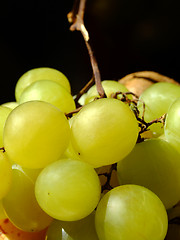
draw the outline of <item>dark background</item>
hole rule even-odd
[[[179,25],[180,21],[179,8],[177,0],[158,0],[154,1],[136,0],[87,0],[85,15],[85,24],[89,32],[93,49],[100,68],[102,79],[118,79],[128,74],[136,71],[149,70],[155,71],[180,81],[179,60],[180,29]],[[6,0],[1,3],[0,14],[0,78],[1,82],[0,89],[0,102],[14,101],[14,91],[15,85],[19,77],[25,72],[33,68],[45,66],[55,68],[61,71],[67,76],[71,83],[73,94],[77,93],[92,76],[92,72],[88,54],[84,42],[80,33],[69,31],[69,24],[66,16],[73,6],[73,0],[15,0],[17,1]]]

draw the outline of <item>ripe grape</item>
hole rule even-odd
[[[15,91],[15,97],[17,102],[18,102],[22,93],[25,89],[27,87],[32,83],[36,81],[43,80],[49,80],[54,81],[58,83],[64,87],[70,92],[70,85],[69,81],[65,75],[61,72],[55,69],[46,67],[41,67],[39,68],[35,68],[28,71],[23,74],[19,79],[16,84]]]
[[[104,90],[106,95],[109,98],[113,96],[111,95],[117,92],[124,92],[122,93],[128,92],[128,89],[122,84],[116,81],[110,80],[105,80],[103,81],[102,82],[102,86]],[[94,99],[99,97],[99,95],[97,91],[96,85],[93,85],[83,97],[84,104],[86,104],[94,100]],[[119,93],[118,98],[121,98],[122,96],[122,94],[120,94]],[[129,97],[132,98],[132,97],[133,96]],[[80,100],[81,102],[83,101],[81,100]]]
[[[19,105],[19,103],[18,103],[14,101],[15,102],[7,102],[2,104],[1,106],[11,108],[9,109],[13,109]]]
[[[70,128],[67,120],[63,112],[54,106],[48,103],[40,101],[30,101],[20,105],[13,110],[9,115],[7,119],[6,123],[4,127],[4,146],[7,155],[9,159],[25,167],[30,168],[41,168],[45,166],[51,162],[56,161],[63,153],[67,147],[69,143],[70,135]]]
[[[71,139],[72,145],[75,151],[79,156],[80,159],[89,163],[95,167],[99,167],[105,165],[109,165],[113,163],[117,162],[124,158],[133,148],[137,140],[138,134],[138,124],[136,118],[134,114],[127,105],[119,100],[110,98],[102,99],[92,102],[84,106],[77,114],[75,118],[72,123],[71,130]]]
[[[88,164],[84,162],[76,160],[68,159],[61,159],[53,163],[44,168],[38,177],[36,182],[35,189],[35,194],[38,202],[42,209],[48,214],[54,218],[65,221],[75,221],[83,218],[90,214],[94,210],[97,205],[100,198],[100,192],[101,192],[99,179],[97,174],[93,168]]]
[[[167,113],[164,130],[165,139],[180,153],[180,98],[179,98],[175,101],[174,101]]]
[[[27,170],[18,165],[14,164],[12,167],[12,172],[13,174],[11,187],[7,195],[3,199],[3,205],[6,215],[15,226],[24,231],[33,232],[39,231],[44,229],[52,222],[52,218],[45,213],[40,207],[35,197],[34,188],[35,183],[37,176],[42,169],[35,169]]]
[[[6,120],[8,116],[11,111],[12,110],[8,107],[0,106],[0,147],[3,147],[3,135],[4,125]]]
[[[79,156],[74,149],[72,145],[71,141],[70,139],[69,144],[64,153],[62,157],[66,158],[70,158],[80,160]],[[73,120],[75,119],[76,114],[75,114],[68,120],[70,127],[71,128]]]
[[[47,235],[47,240],[99,240],[96,233],[95,226],[94,222],[95,212],[92,212],[90,215],[82,219],[77,221],[73,221],[69,222],[70,221],[64,221],[54,220],[48,228]]]
[[[106,193],[103,197],[98,205],[96,212],[95,219],[95,224],[99,240],[130,240],[134,239],[141,240],[164,240],[167,231],[168,221],[167,214],[163,204],[160,200],[154,193],[147,189],[141,186],[133,185],[124,185],[115,188]]]
[[[180,154],[167,142],[162,139],[154,138],[156,139],[150,139],[140,143],[138,143],[129,155],[117,164],[117,168],[119,181],[120,184],[134,184],[141,185],[148,188],[156,194],[161,200],[167,209],[173,207],[180,199]]]
[[[6,156],[6,154],[1,151],[0,152],[0,177],[1,181],[0,188],[0,200],[7,195],[8,192],[12,183],[12,172],[11,165],[9,161]]]
[[[149,122],[156,119],[161,117],[162,115],[166,114],[170,106],[173,102],[175,100],[180,97],[180,86],[176,85],[172,83],[164,82],[160,82],[152,85],[144,91],[141,95],[139,99],[138,106],[138,108],[142,116],[144,111],[144,116],[145,122]],[[163,134],[163,123],[157,123],[150,126],[151,131],[153,132],[156,137],[162,134]],[[143,106],[143,102],[145,105],[145,112]]]
[[[43,101],[48,102],[57,107],[62,111],[65,113],[71,112],[72,111],[76,108],[74,100],[71,94],[61,85],[56,82],[48,80],[40,80],[42,81],[38,81],[34,82],[27,87],[26,88],[21,95],[19,101],[20,104],[28,101],[35,100],[39,100]]]
[[[4,208],[2,202],[2,198],[0,201],[0,220],[7,218],[6,214],[5,213]]]

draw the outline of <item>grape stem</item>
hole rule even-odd
[[[107,172],[98,174],[99,176],[103,176],[102,175],[106,177],[106,181],[104,185],[102,185],[101,190],[102,194],[104,190],[109,190],[113,189],[113,188],[110,183],[111,179],[112,173],[114,170],[117,171],[117,163],[114,164],[112,164],[110,170]]]
[[[68,13],[67,17],[70,24],[71,23],[73,24],[70,26],[70,30],[73,31],[78,30],[76,31],[80,31],[84,39],[89,55],[93,72],[93,78],[95,82],[99,96],[102,98],[106,97],[101,81],[101,77],[100,73],[96,59],[92,50],[92,48],[89,42],[90,36],[89,38],[89,34],[84,24],[84,14],[85,10],[86,0],[75,0],[74,3],[72,11]]]
[[[74,114],[79,112],[82,108],[82,106],[79,107],[74,110],[70,112],[65,114],[66,118],[68,119],[72,117],[73,115]]]
[[[75,99],[74,98],[77,107],[81,107],[79,106],[80,104],[78,102],[78,101],[82,95],[88,91],[91,87],[92,85],[93,87],[94,81],[94,77],[92,77],[90,81],[82,88],[76,96]]]

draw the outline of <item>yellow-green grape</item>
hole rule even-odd
[[[138,143],[129,155],[117,164],[118,177],[120,184],[134,184],[141,185],[148,188],[156,194],[161,200],[165,204],[166,209],[173,207],[180,199],[180,154],[167,142],[162,139],[154,138],[155,139],[150,139],[140,143]]]
[[[152,85],[144,91],[139,98],[138,107],[138,108],[142,117],[143,111],[144,113],[144,120],[147,122],[151,122],[151,121],[161,117],[162,116],[167,113],[168,110],[173,101],[180,97],[180,86],[171,83],[165,82],[160,82]],[[151,124],[150,128],[154,135],[154,137],[161,136],[159,135],[163,134],[164,129],[163,127],[163,123],[162,123]],[[144,112],[143,102],[145,105],[145,110]]]
[[[69,159],[62,159],[51,164],[44,168],[38,177],[36,182],[35,189],[35,194],[38,202],[42,209],[49,215],[56,219],[64,221],[74,221],[79,220],[85,217],[91,213],[95,208],[99,202],[101,190],[100,183],[98,176],[93,167],[86,163],[81,161]]]
[[[57,107],[62,111],[65,113],[71,112],[72,111],[76,108],[74,100],[71,94],[61,85],[56,82],[48,80],[40,80],[42,81],[38,81],[34,82],[26,88],[23,92],[20,97],[19,102],[21,104],[28,101],[35,100],[39,100],[43,101],[48,102]]]
[[[138,134],[138,124],[136,118],[134,114],[127,105],[119,100],[111,98],[106,98],[104,99],[99,99],[88,104],[83,107],[77,114],[75,118],[72,123],[71,130],[71,139],[72,145],[76,152],[79,156],[81,160],[89,163],[95,167],[99,167],[105,165],[109,165],[119,161],[129,154],[135,145],[137,140]]]
[[[167,113],[166,119],[165,121],[164,134],[167,141],[180,153],[180,98],[179,98],[175,101],[174,101]]]
[[[64,152],[67,147],[69,143],[70,135],[70,128],[67,120],[63,112],[56,107],[48,103],[40,101],[30,101],[20,105],[13,110],[9,115],[6,121],[4,128],[4,146],[7,155],[10,160],[24,167],[29,168],[43,168],[48,164],[59,159]]]
[[[167,214],[164,206],[161,201],[154,193],[147,189],[141,186],[135,185],[124,185],[115,188],[106,193],[103,197],[98,205],[96,212],[95,220],[95,224],[99,240],[130,240],[134,239],[139,240],[164,240],[165,236],[167,232],[168,222]]]
[[[12,172],[11,165],[5,154],[1,151],[0,152],[0,180],[1,178],[0,187],[0,199],[1,199],[5,196],[6,196],[9,190],[12,183]]]
[[[96,233],[94,219],[95,215],[95,211],[88,216],[78,221],[71,221],[73,222],[65,221],[53,220],[53,221],[49,227],[48,228],[46,239],[47,240],[99,240]]]
[[[128,89],[122,84],[116,81],[112,80],[106,80],[102,81],[102,86],[104,89],[106,95],[109,99],[111,96],[111,95],[117,92],[124,92],[122,93],[128,92]],[[92,101],[96,98],[99,97],[99,94],[98,94],[96,85],[93,85],[88,91],[85,97],[84,103],[86,104]],[[118,98],[121,98],[122,96],[122,94],[120,94],[119,93]],[[129,95],[130,99],[131,98],[133,97]]]
[[[79,156],[74,149],[72,145],[71,141],[69,141],[69,144],[64,153],[62,157],[63,158],[70,158],[80,160]],[[72,123],[75,118],[76,115],[73,115],[68,121],[71,128]]]
[[[6,215],[15,226],[24,231],[30,232],[34,232],[39,231],[46,228],[51,222],[52,218],[45,213],[40,207],[36,200],[34,192],[34,187],[36,178],[40,171],[40,169],[33,169],[27,170],[18,165],[13,165],[12,168],[13,175],[11,187],[8,193],[3,199],[3,205]]]
[[[8,218],[7,217],[7,215],[5,213],[4,208],[2,204],[2,198],[0,201],[0,220]]]
[[[8,107],[0,106],[0,147],[3,147],[3,135],[4,125],[7,118],[9,114],[9,113],[13,110]]]
[[[9,109],[13,109],[19,105],[19,103],[18,103],[14,101],[15,102],[7,102],[2,104],[1,106],[11,108]]]
[[[25,89],[27,87],[32,83],[36,81],[43,80],[49,80],[54,81],[58,83],[64,87],[70,92],[70,85],[69,81],[65,75],[61,72],[55,69],[46,67],[41,67],[39,68],[35,68],[30,70],[26,72],[21,76],[17,82],[15,89],[15,93],[16,101],[18,102],[22,93]]]

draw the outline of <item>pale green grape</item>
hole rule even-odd
[[[78,155],[79,155],[80,159],[89,163],[95,167],[99,167],[105,165],[109,165],[113,163],[117,162],[124,158],[133,148],[136,142],[138,134],[138,126],[136,118],[134,114],[127,105],[119,100],[110,98],[104,99],[99,99],[88,104],[83,107],[77,114],[72,124],[71,129],[71,139],[72,145]]]
[[[48,80],[40,80],[42,81],[38,81],[34,82],[27,87],[23,92],[20,97],[19,102],[20,104],[28,101],[35,100],[39,100],[43,101],[48,102],[57,107],[62,111],[65,113],[67,113],[72,111],[76,108],[74,100],[70,93],[61,85],[56,82]]]
[[[72,145],[71,141],[69,141],[69,144],[64,153],[62,157],[63,158],[70,158],[80,160],[79,155],[77,153],[74,149]],[[70,126],[71,128],[72,123],[75,118],[76,114],[74,115],[68,120]]]
[[[45,212],[54,218],[59,220],[68,221],[73,221],[81,219],[87,216],[94,210],[97,205],[100,198],[100,194],[101,190],[100,183],[98,176],[94,169],[88,164],[84,162],[76,160],[68,159],[62,159],[51,164],[44,168],[38,177],[36,183],[35,188],[35,192],[37,200],[39,204]]]
[[[70,133],[70,128],[67,120],[63,112],[54,106],[48,103],[40,101],[30,101],[20,105],[13,110],[9,115],[7,119],[6,123],[4,127],[4,147],[6,151],[7,155],[10,160],[23,166],[29,168],[41,168],[52,162],[57,160],[63,153],[67,147],[69,143]]]
[[[124,92],[122,93],[128,92],[128,89],[122,84],[116,81],[112,80],[105,80],[103,81],[102,82],[102,87],[103,87],[107,97],[110,98],[113,93],[120,92]],[[86,104],[92,101],[96,98],[99,97],[99,94],[98,94],[96,85],[93,85],[88,91],[86,95],[85,96],[84,104]],[[122,97],[122,94],[121,94],[117,97],[120,98]],[[132,96],[131,97],[132,99]]]
[[[11,165],[5,154],[1,150],[0,152],[0,181],[1,179],[0,186],[0,199],[1,199],[5,196],[6,196],[9,190],[12,183],[12,172]]]
[[[167,113],[164,130],[165,137],[170,144],[180,153],[180,98],[179,98],[175,101],[174,101]]]
[[[19,103],[18,103],[14,101],[15,102],[7,102],[2,104],[1,106],[11,108],[9,109],[13,109],[19,105]]]
[[[142,114],[144,109],[143,108],[143,102],[145,103],[145,107],[144,118],[146,122],[149,122],[156,119],[160,117],[164,114],[166,114],[170,106],[173,102],[175,100],[180,97],[180,86],[171,83],[165,82],[160,82],[152,85],[144,91],[141,95],[139,99],[138,106],[139,111],[140,109],[141,116]],[[158,136],[162,134],[163,134],[163,123],[155,123],[157,124],[153,124],[150,128],[151,130],[154,134],[154,136]]]
[[[55,69],[46,67],[41,67],[39,68],[35,68],[30,70],[26,72],[21,76],[17,82],[15,89],[15,93],[16,101],[18,102],[22,93],[25,89],[27,87],[32,83],[36,81],[43,80],[49,80],[54,81],[58,83],[64,87],[70,92],[70,85],[69,81],[65,75],[61,72]]]
[[[53,220],[53,221],[49,227],[48,228],[46,240],[99,240],[95,229],[95,225],[94,221],[95,213],[93,212],[88,216],[78,221],[71,221],[73,222],[65,221]]]
[[[141,185],[148,188],[156,194],[161,200],[164,204],[167,210],[172,207],[180,200],[180,154],[174,150],[174,148],[167,142],[162,139],[154,138],[156,139],[150,139],[140,143],[138,143],[129,155],[117,164],[118,175],[120,184],[134,184]]]
[[[0,200],[0,220],[8,218],[7,217],[5,213],[4,208],[2,204],[2,200]]]
[[[131,239],[140,240],[164,240],[167,230],[168,223],[167,214],[163,204],[160,200],[154,193],[147,189],[141,186],[135,185],[124,185],[115,188],[106,193],[103,197],[98,205],[96,212],[95,220],[95,224],[99,240],[133,240]]]
[[[18,165],[13,165],[12,168],[13,175],[11,188],[8,193],[3,199],[3,206],[7,216],[14,225],[24,231],[32,232],[39,231],[47,227],[51,222],[52,218],[45,213],[40,207],[35,198],[34,189],[35,181],[37,177],[40,172],[40,169],[35,169],[27,170]]]
[[[1,106],[0,107],[0,147],[3,147],[3,135],[4,125],[6,120],[8,116],[11,111],[11,109],[7,107]]]

